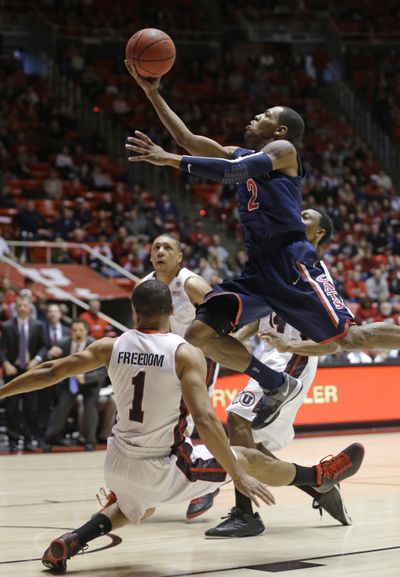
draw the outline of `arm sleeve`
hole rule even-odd
[[[180,168],[187,173],[212,180],[220,181],[225,184],[233,184],[239,182],[245,181],[249,178],[269,174],[273,168],[271,159],[265,152],[259,152],[234,160],[230,160],[215,158],[188,156],[183,156],[181,162]]]

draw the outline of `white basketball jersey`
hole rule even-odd
[[[144,332],[137,330],[129,330],[115,340],[108,368],[117,408],[117,421],[113,428],[116,443],[122,450],[149,457],[160,457],[169,455],[171,448],[177,440],[177,433],[182,434],[179,425],[183,418],[181,411],[181,383],[175,371],[175,355],[178,347],[186,341],[181,337],[172,333]]]
[[[169,286],[171,293],[174,312],[171,318],[171,332],[184,337],[187,327],[191,324],[195,317],[195,308],[191,302],[184,288],[185,282],[191,277],[199,277],[197,274],[185,267],[182,267],[179,271],[168,286]],[[142,281],[157,278],[154,271],[143,278]]]
[[[261,348],[262,352],[258,355],[261,361],[269,366],[269,367],[278,371],[287,371],[292,374],[291,370],[297,368],[300,370],[302,366],[304,371],[307,367],[307,373],[310,372],[314,377],[318,362],[318,358],[315,356],[308,357],[304,356],[298,359],[299,355],[295,355],[291,352],[281,353],[266,343],[264,343],[265,347]],[[286,340],[294,340],[299,341],[303,340],[300,332],[285,321],[276,313],[272,313],[260,320],[259,329],[260,333],[272,328],[280,334],[284,336]]]

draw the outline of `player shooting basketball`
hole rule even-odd
[[[251,148],[224,147],[212,139],[193,134],[167,104],[158,91],[159,79],[146,80],[138,76],[132,66],[128,70],[145,92],[161,120],[178,144],[194,156],[184,156],[168,153],[153,143],[147,135],[137,132],[126,147],[137,154],[130,161],[172,166],[194,175],[224,182],[237,183],[239,217],[249,259],[240,278],[225,280],[207,295],[186,335],[189,342],[201,348],[206,355],[225,366],[248,375],[258,381],[264,392],[263,401],[252,424],[253,429],[263,428],[276,419],[282,407],[300,394],[303,387],[302,382],[285,373],[274,371],[252,356],[243,345],[229,335],[232,330],[264,317],[270,307],[286,321],[311,340],[291,344],[290,352],[307,355],[321,355],[334,352],[340,347],[346,350],[381,349],[400,348],[400,327],[384,323],[376,323],[360,326],[356,325],[352,314],[337,291],[327,268],[320,260],[315,249],[307,240],[301,213],[303,168],[295,146],[303,137],[304,121],[296,111],[282,106],[274,106],[255,116],[246,128],[245,138]]]

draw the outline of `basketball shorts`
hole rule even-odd
[[[312,245],[306,241],[302,240],[281,246],[276,244],[274,251],[257,253],[254,249],[241,277],[225,280],[206,295],[203,303],[197,308],[196,318],[213,328],[219,334],[227,334],[236,329],[267,316],[273,310],[302,334],[311,340],[322,343],[337,339],[346,334],[350,324],[354,322],[354,317],[337,291],[329,272]]]
[[[139,524],[146,510],[163,504],[183,502],[188,502],[193,499],[215,491],[227,482],[231,480],[225,471],[204,445],[193,446],[188,439],[176,449],[174,455],[163,457],[151,457],[135,456],[129,451],[122,450],[113,437],[109,437],[104,469],[105,480],[107,485],[117,496],[118,507],[127,518],[135,524]]]
[[[318,360],[317,357],[306,357],[289,353],[279,353],[274,350],[262,355],[260,360],[269,367],[280,372],[284,371],[303,381],[303,390],[295,399],[283,406],[277,419],[263,429],[252,431],[255,442],[261,444],[270,451],[276,451],[287,445],[294,437],[294,431],[293,424],[297,413],[304,400],[316,374]],[[263,391],[255,379],[250,379],[246,387],[240,392],[226,409],[227,413],[233,413],[250,422],[254,419],[257,405],[261,402]]]

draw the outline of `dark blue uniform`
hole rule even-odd
[[[336,290],[329,273],[314,247],[306,240],[305,227],[301,218],[302,188],[303,171],[300,167],[298,177],[290,177],[278,171],[274,171],[263,177],[251,178],[237,185],[239,218],[249,259],[240,277],[226,280],[206,295],[204,304],[200,306],[196,317],[214,328],[219,332],[226,333],[268,315],[272,309],[303,334],[316,342],[327,342],[345,334],[353,316]],[[216,318],[223,301],[216,297],[230,295],[231,305],[231,317],[226,325],[208,322],[207,318]],[[239,147],[233,156],[237,158],[254,152]]]

